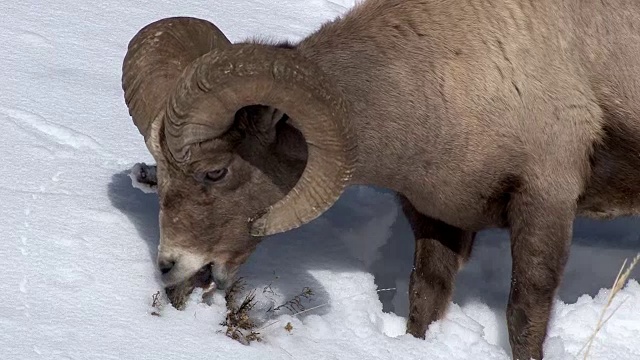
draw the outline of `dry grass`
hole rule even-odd
[[[160,316],[160,312],[162,305],[162,303],[160,299],[160,295],[161,295],[160,291],[158,291],[153,295],[152,296],[152,303],[151,305],[153,309],[151,312],[152,317],[153,316]]]
[[[289,322],[285,325],[284,329],[288,332],[291,332],[293,330],[293,326],[292,326],[291,322]]]
[[[220,324],[227,327],[225,335],[245,345],[249,344],[253,341],[261,341],[260,334],[256,331],[257,326],[251,318],[250,313],[255,305],[255,290],[250,291],[245,297],[243,301],[238,305],[236,299],[237,295],[244,290],[244,281],[240,278],[233,282],[226,292],[225,297],[227,309],[227,314],[226,319]]]
[[[254,341],[262,341],[261,335],[258,331],[265,327],[260,328],[252,318],[251,313],[256,304],[255,299],[256,289],[249,291],[238,306],[237,296],[244,291],[245,283],[241,277],[233,282],[226,292],[225,297],[227,309],[227,314],[226,319],[220,324],[226,327],[225,335],[245,345],[247,345]],[[289,310],[293,315],[305,310],[302,300],[305,299],[310,300],[314,294],[311,288],[305,287],[302,292],[286,302],[278,306],[269,308],[266,312],[268,314],[283,310]],[[268,293],[275,294],[270,284],[263,289],[263,294]],[[293,327],[290,323],[284,329],[289,332],[293,331]]]
[[[300,312],[305,310],[304,304],[303,306],[302,301],[303,297],[309,301],[314,294],[311,288],[305,287],[301,292],[301,293],[295,296],[288,301],[278,306],[270,308],[267,312],[275,312],[279,311],[283,309],[289,310],[293,314]]]
[[[280,320],[273,321],[269,324],[263,324],[260,328],[252,313],[256,304],[255,298],[256,294],[256,289],[251,290],[246,294],[241,302],[238,301],[239,295],[245,291],[245,283],[243,278],[237,278],[225,292],[225,299],[227,310],[226,319],[219,324],[226,327],[225,335],[245,345],[255,341],[263,341],[259,331],[271,326],[280,322]],[[310,302],[312,297],[315,295],[312,289],[308,287],[304,287],[301,292],[289,300],[277,306],[271,306],[265,313],[271,316],[277,312],[285,310],[289,311],[294,317],[310,311],[330,305],[330,301],[310,308],[305,308],[303,302],[305,299]],[[156,316],[160,316],[160,311],[162,307],[161,294],[159,290],[152,297],[152,310],[151,315]],[[268,298],[272,300],[268,295],[277,295],[270,284],[263,288],[262,292]],[[287,322],[283,329],[290,333],[294,330],[291,322]],[[378,292],[396,290],[394,288],[376,290]],[[362,294],[350,295],[339,300],[351,298]],[[206,290],[203,297],[207,294],[211,295],[214,290]]]
[[[588,356],[594,340],[597,334],[625,301],[626,299],[621,302],[611,313],[605,320],[604,316],[607,310],[611,305],[615,297],[625,285],[632,271],[640,261],[640,252],[632,261],[627,269],[625,270],[627,261],[626,258],[615,280],[607,301],[601,313],[595,329],[593,333],[585,344],[578,353],[579,354],[586,348],[584,359],[586,360]]]

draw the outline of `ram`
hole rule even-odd
[[[415,235],[415,264],[410,277],[408,333],[423,338],[430,323],[443,317],[451,298],[456,273],[469,257],[476,232],[493,227],[511,230],[512,278],[506,320],[514,359],[542,358],[551,305],[567,261],[575,216],[602,218],[638,214],[640,203],[640,2],[619,0],[457,1],[413,0],[367,0],[295,44],[249,40],[232,44],[218,28],[206,20],[175,16],[146,25],[131,41],[123,65],[123,86],[127,107],[157,165],[138,172],[148,184],[156,185],[160,204],[158,264],[169,295],[176,305],[197,285],[212,280],[222,289],[264,237],[296,228],[322,215],[352,183],[380,186],[397,192]]]

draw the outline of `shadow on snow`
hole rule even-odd
[[[408,313],[407,288],[413,257],[413,234],[392,192],[363,186],[355,186],[348,189],[334,206],[321,217],[301,228],[265,239],[243,267],[239,275],[247,278],[248,288],[263,287],[271,283],[273,289],[287,299],[298,294],[306,286],[314,291],[313,305],[325,303],[329,300],[328,292],[313,275],[313,271],[324,270],[335,272],[369,272],[374,275],[378,288],[398,288],[394,291],[378,293],[384,310],[406,317]],[[580,218],[576,219],[571,254],[558,296],[565,302],[574,302],[583,294],[594,296],[601,288],[610,287],[624,259],[632,257],[640,250],[640,218],[627,217],[608,221],[598,221]],[[508,232],[503,230],[487,230],[478,234],[471,260],[457,277],[454,301],[462,306],[470,301],[481,301],[501,313],[505,309],[509,291],[511,264]],[[146,194],[132,187],[127,170],[113,175],[108,188],[108,195],[113,205],[128,216],[149,248],[149,256],[155,263],[158,241],[158,204],[156,194]],[[314,314],[322,314],[328,311],[327,307],[313,311]],[[503,336],[506,341],[506,323]]]

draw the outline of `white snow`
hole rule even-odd
[[[459,277],[454,301],[445,319],[432,325],[424,341],[404,334],[408,277],[412,264],[412,240],[406,222],[392,196],[386,191],[365,187],[351,188],[331,211],[306,227],[265,240],[241,271],[250,288],[259,288],[257,311],[268,324],[261,332],[265,341],[244,346],[218,332],[225,313],[224,296],[215,293],[211,305],[194,300],[182,312],[165,305],[158,316],[152,316],[151,296],[161,288],[154,262],[158,232],[156,195],[134,188],[128,174],[135,162],[153,162],[127,112],[120,85],[121,65],[128,41],[143,26],[162,17],[182,15],[202,17],[215,23],[234,41],[252,37],[297,40],[354,5],[352,0],[289,0],[143,1],[28,0],[4,2],[0,14],[0,151],[3,155],[0,180],[2,281],[0,287],[0,359],[439,359],[509,359],[504,310],[508,293],[510,266],[508,240],[504,232],[482,232],[471,261]],[[572,359],[590,335],[623,259],[634,256],[640,247],[640,221],[635,217],[606,222],[576,220],[575,242],[545,345],[548,359]],[[613,304],[626,300],[596,338],[591,359],[640,359],[640,285],[633,279]],[[296,317],[284,313],[267,319],[265,310],[299,293],[306,286],[315,292],[312,301],[302,300],[306,308],[327,304]],[[261,293],[269,283],[275,294]],[[284,329],[291,322],[291,333]]]

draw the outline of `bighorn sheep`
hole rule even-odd
[[[157,184],[160,206],[160,238],[158,265],[171,297],[179,298],[210,278],[222,287],[254,250],[262,237],[296,228],[323,214],[350,184],[372,184],[397,191],[416,237],[415,264],[410,280],[410,312],[406,331],[422,338],[429,324],[443,316],[451,297],[455,274],[470,255],[475,233],[494,226],[511,230],[512,280],[506,319],[514,358],[541,358],[550,310],[569,252],[575,216],[609,217],[639,213],[640,201],[640,2],[616,0],[606,2],[586,0],[491,1],[367,0],[296,44],[267,44],[254,41],[232,44],[215,25],[200,19],[180,17],[164,19],[147,25],[131,41],[123,64],[123,87],[129,111],[157,164],[157,179],[150,175],[145,181]]]

